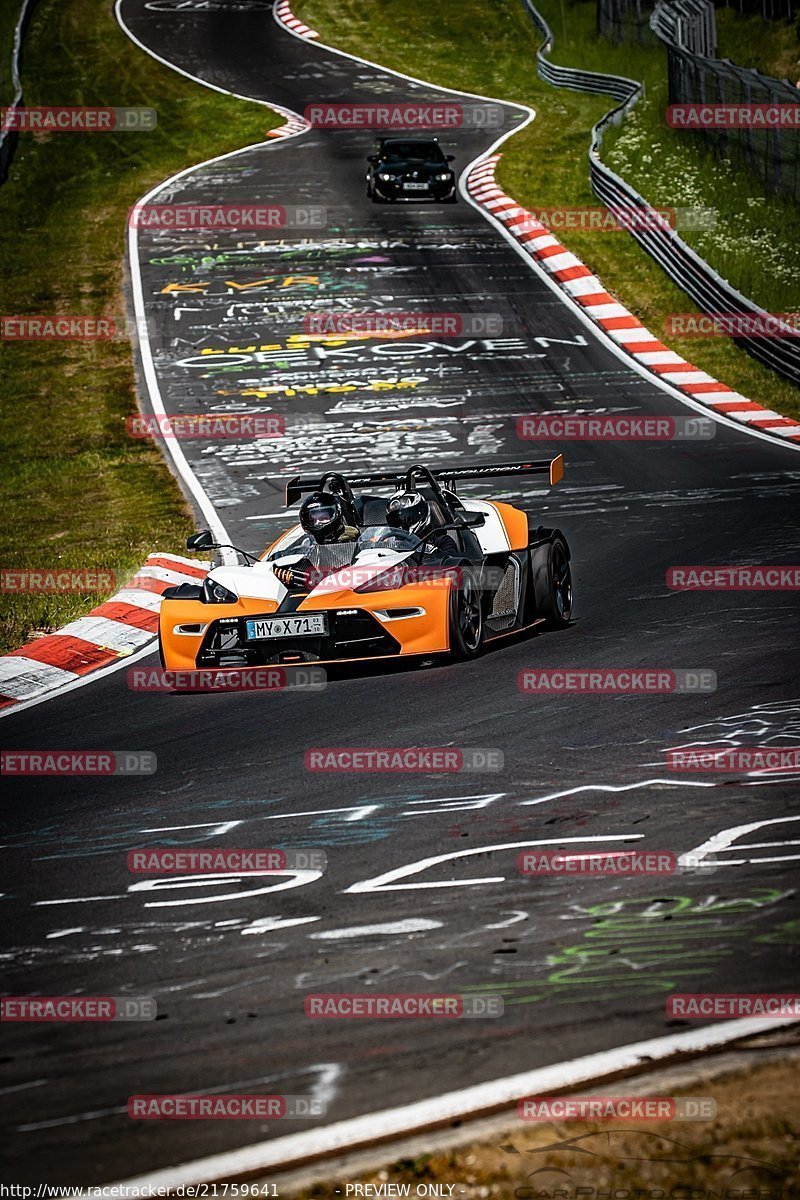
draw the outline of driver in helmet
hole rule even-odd
[[[318,491],[308,496],[300,508],[299,518],[301,526],[305,532],[317,545],[342,543],[356,541],[359,536],[359,529],[346,523],[343,502],[337,494]],[[314,571],[307,566],[295,565],[288,567],[278,566],[273,568],[275,575],[286,587],[309,588],[315,581]]]
[[[301,527],[319,544],[328,544],[349,542],[357,540],[360,532],[356,527],[346,524],[343,502],[337,494],[318,491],[311,494],[305,501],[301,507],[299,515]]]
[[[455,541],[446,530],[435,527],[429,502],[420,492],[397,492],[390,499],[387,506],[387,524],[392,527],[402,529],[419,537],[426,545],[426,549],[435,550],[444,555],[452,557],[459,557],[459,550]]]

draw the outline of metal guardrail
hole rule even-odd
[[[669,105],[703,105],[709,103],[783,105],[800,106],[800,92],[790,81],[774,79],[752,69],[739,67],[729,60],[717,58],[715,9],[711,0],[657,0],[650,19],[651,29],[668,49]],[[787,126],[760,129],[748,128],[702,127],[695,131],[714,153],[742,163],[761,176],[766,190],[785,194],[800,200],[800,130]],[[628,0],[604,0],[609,4]]]
[[[619,124],[644,92],[643,84],[623,77],[557,66],[547,60],[553,45],[553,35],[545,19],[530,0],[523,0],[528,13],[545,40],[537,51],[537,75],[552,86],[587,92],[608,94],[619,102],[593,127],[589,156],[590,180],[593,191],[609,208],[637,209],[648,216],[628,231],[659,264],[676,284],[687,293],[702,311],[711,314],[734,313],[753,318],[767,318],[769,314],[735,289],[683,241],[675,230],[659,219],[657,213],[639,193],[601,161],[600,154],[604,133],[613,124]],[[800,384],[800,340],[796,337],[772,337],[742,336],[734,340],[755,358],[795,383]]]
[[[23,103],[22,85],[20,75],[22,43],[37,0],[23,0],[15,30],[9,73],[14,93],[8,108],[15,111],[22,107]],[[0,186],[6,181],[19,136],[16,130],[0,127]]]
[[[717,56],[717,41],[716,14],[714,6],[709,0],[674,0],[670,3],[656,3],[649,21],[650,27],[656,35],[669,46],[679,46],[691,54],[713,58]]]

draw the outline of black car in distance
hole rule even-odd
[[[437,138],[390,136],[376,139],[375,153],[368,157],[367,195],[374,203],[426,200],[455,203],[457,199],[455,174],[448,164],[453,161],[454,155],[444,155]]]

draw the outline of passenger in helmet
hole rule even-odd
[[[387,524],[392,527],[402,529],[419,537],[425,544],[447,556],[459,557],[459,550],[457,544],[447,531],[435,527],[430,505],[427,499],[419,492],[397,492],[389,501],[387,507]]]
[[[355,541],[359,535],[358,529],[346,524],[342,500],[337,494],[323,492],[314,492],[305,501],[301,507],[299,516],[302,528],[319,544],[328,544]]]

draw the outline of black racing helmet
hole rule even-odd
[[[317,491],[311,494],[301,506],[299,515],[301,527],[319,543],[335,541],[345,529],[345,519],[342,501],[337,494]]]
[[[431,510],[428,501],[420,492],[400,492],[391,497],[387,506],[387,524],[392,527],[401,529],[421,537],[431,524]]]

